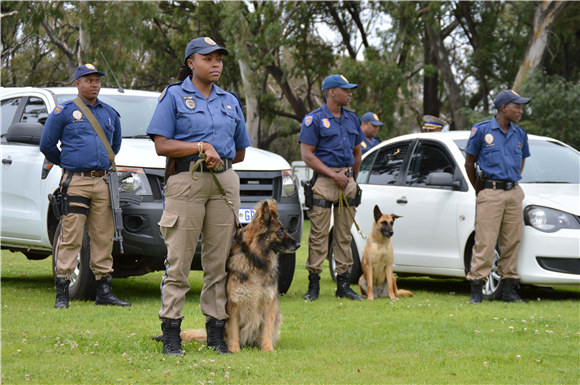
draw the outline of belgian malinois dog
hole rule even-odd
[[[373,227],[363,251],[361,264],[362,270],[362,274],[359,280],[359,285],[362,295],[366,295],[368,300],[373,300],[375,296],[379,297],[388,295],[391,300],[396,300],[398,296],[413,296],[412,292],[398,289],[393,271],[394,253],[391,238],[394,234],[393,225],[396,218],[402,218],[394,214],[383,214],[377,205],[374,206],[374,220]]]
[[[238,352],[242,346],[258,346],[263,351],[272,351],[279,338],[282,318],[278,302],[278,252],[294,252],[301,245],[289,235],[279,220],[276,201],[272,200],[258,202],[254,217],[248,225],[237,231],[227,264],[227,281],[226,288],[228,300],[226,307],[229,317],[226,323],[225,336],[229,351]],[[189,329],[181,332],[182,341],[206,341],[206,329]]]

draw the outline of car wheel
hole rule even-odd
[[[280,295],[286,294],[290,287],[293,279],[295,269],[296,259],[296,253],[279,253],[278,256],[278,290]]]
[[[95,277],[90,267],[90,238],[85,228],[81,249],[77,257],[77,265],[70,277],[71,282],[69,289],[69,294],[71,299],[84,300],[94,300],[96,297],[96,284]],[[54,277],[56,278],[56,251],[59,243],[61,231],[61,223],[59,223],[56,230],[53,241],[53,255],[52,260]]]
[[[352,263],[349,279],[349,284],[358,284],[359,279],[362,274],[362,270],[360,260],[356,246],[354,240],[351,240],[351,251],[353,259],[353,265]],[[336,282],[336,276],[334,254],[332,240],[332,233],[329,237],[328,256],[330,274],[332,279]]]
[[[501,299],[502,291],[503,287],[501,284],[501,277],[498,272],[497,263],[500,257],[500,252],[498,247],[496,246],[494,254],[494,259],[492,264],[492,268],[486,280],[482,289],[484,299],[489,300]],[[469,260],[466,266],[470,266],[472,258],[472,251],[469,254]],[[469,250],[473,250],[473,243],[470,244]],[[467,268],[466,272],[470,271]]]

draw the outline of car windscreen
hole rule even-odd
[[[531,157],[526,158],[524,169],[520,183],[571,183],[576,184],[580,183],[580,153],[569,147],[553,141],[537,139],[529,139],[529,145]],[[465,150],[467,143],[467,139],[454,141],[465,157]]]
[[[147,137],[146,131],[153,114],[158,103],[158,98],[154,95],[150,96],[132,95],[123,94],[115,95],[108,95],[100,94],[98,98],[103,102],[109,104],[119,112],[121,119],[121,126],[123,138],[134,137],[132,138]],[[74,99],[77,95],[55,95],[56,103],[60,104],[65,101]]]

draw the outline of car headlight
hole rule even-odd
[[[294,170],[282,170],[282,190],[281,197],[286,198],[291,197],[297,194],[298,188],[298,184],[297,179],[293,171]]]
[[[580,229],[580,223],[577,217],[571,214],[559,210],[538,206],[527,206],[524,211],[524,221],[525,225],[531,226],[536,229],[543,232],[555,232],[561,229]]]
[[[119,186],[120,192],[131,193],[142,196],[149,195],[153,195],[151,188],[144,170],[140,168],[118,167],[117,170],[119,178]]]

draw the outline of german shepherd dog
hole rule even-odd
[[[279,338],[282,318],[278,302],[278,269],[277,252],[292,252],[297,250],[300,244],[288,234],[278,218],[277,205],[275,200],[266,200],[258,203],[255,208],[256,212],[250,223],[236,233],[227,264],[227,278],[226,289],[228,301],[226,307],[229,317],[226,323],[225,335],[229,351],[238,352],[241,346],[260,346],[262,351],[272,351]],[[181,332],[182,341],[203,341],[207,338],[205,330],[189,329]]]
[[[363,251],[361,264],[362,270],[362,274],[359,280],[359,286],[362,294],[367,296],[367,299],[373,300],[375,295],[379,297],[389,296],[391,300],[396,300],[398,296],[413,296],[412,292],[398,289],[393,271],[394,254],[391,238],[393,234],[393,225],[396,218],[400,218],[400,216],[393,214],[383,214],[377,205],[374,206],[374,219],[373,227]]]

